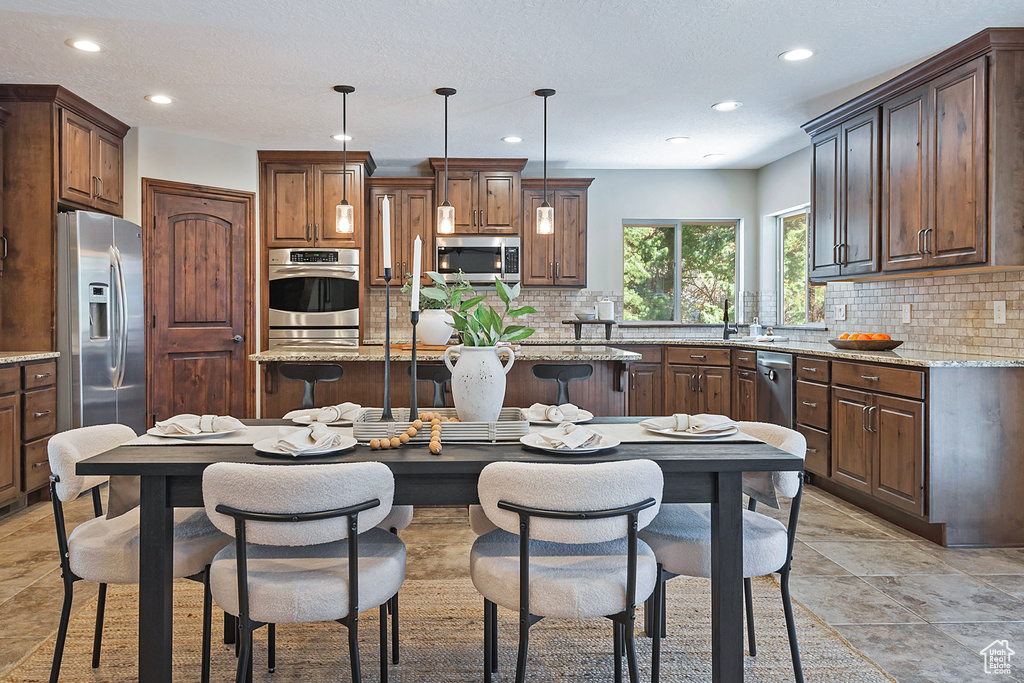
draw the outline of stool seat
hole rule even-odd
[[[432,407],[447,407],[444,392],[444,384],[451,380],[451,373],[445,365],[441,365],[421,364],[417,363],[417,381],[430,381],[434,383],[434,390],[433,394]],[[412,372],[412,367],[410,366],[407,373],[411,376]]]
[[[561,405],[569,402],[568,382],[589,379],[593,373],[593,367],[588,364],[542,364],[533,366],[531,370],[534,378],[545,380],[552,380],[558,382],[558,393],[556,404]]]
[[[343,367],[335,364],[290,364],[280,366],[279,372],[282,377],[289,380],[305,382],[301,409],[311,409],[316,407],[315,396],[315,386],[317,382],[323,382],[336,381],[343,376]]]

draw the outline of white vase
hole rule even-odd
[[[458,346],[445,349],[444,362],[452,373],[452,392],[459,419],[464,422],[488,422],[497,420],[504,401],[506,382],[505,376],[514,363],[514,353],[510,347],[487,347]],[[509,362],[503,368],[500,358],[500,354],[508,354]],[[451,358],[452,353],[458,354],[458,361],[453,365]]]
[[[444,310],[433,309],[421,311],[417,327],[418,343],[430,346],[441,346],[448,342],[454,330],[451,326],[454,320],[451,314]]]

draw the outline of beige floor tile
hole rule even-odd
[[[863,578],[866,582],[929,622],[945,622],[949,623],[995,621],[1015,621],[1024,619],[1024,602],[1013,597],[971,576],[958,575],[873,576]]]
[[[897,541],[868,541],[853,543],[838,541],[809,541],[808,545],[855,576],[928,574],[963,574],[958,570],[943,562],[937,557],[917,544]]]
[[[851,576],[792,576],[790,582],[792,598],[797,599],[830,625],[843,624],[891,624],[920,623],[924,620],[859,578]]]
[[[925,624],[906,624],[902,625],[847,625],[836,627],[841,634],[902,683],[963,683],[986,680],[981,658],[931,625]]]

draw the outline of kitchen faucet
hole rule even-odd
[[[729,316],[729,301],[726,297],[724,301],[723,314],[724,321],[723,338],[725,340],[729,340],[731,334],[739,333],[738,326],[735,322],[730,327]]]

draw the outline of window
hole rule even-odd
[[[786,325],[798,325],[824,322],[824,285],[812,285],[808,280],[807,254],[808,250],[808,212],[807,207],[778,216],[779,269],[780,279],[778,286],[779,297],[780,323]]]
[[[723,300],[727,298],[736,302],[736,244],[738,221],[670,221],[672,222],[624,223],[624,316],[625,320],[715,324],[721,323]]]

